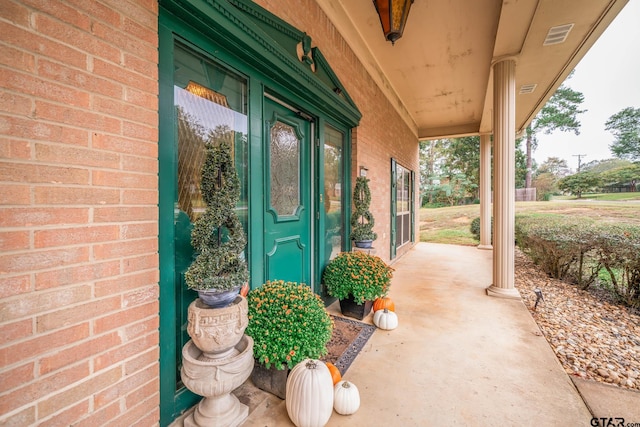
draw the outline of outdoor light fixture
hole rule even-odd
[[[386,40],[391,41],[392,45],[402,36],[409,12],[411,6],[414,0],[373,0],[375,6],[378,13]]]
[[[534,311],[536,310],[539,302],[544,300],[541,289],[535,287],[534,292],[536,296],[536,299],[534,307]]]

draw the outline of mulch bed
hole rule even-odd
[[[531,314],[546,338],[567,373],[585,379],[598,381],[633,390],[640,390],[640,317],[636,310],[613,302],[611,298],[596,289],[582,290],[574,285],[550,278],[524,254],[516,249],[515,268],[515,284]],[[533,291],[537,288],[541,290],[544,300],[534,309],[536,297]]]

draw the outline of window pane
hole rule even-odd
[[[325,246],[325,260],[333,259],[336,255],[342,251],[343,235],[343,195],[342,191],[343,185],[343,146],[344,134],[328,126],[325,129],[324,160],[324,184]]]
[[[412,191],[411,172],[397,163],[396,166],[396,193],[397,197],[396,204],[396,217],[395,222],[396,230],[396,248],[408,243],[411,239],[411,207],[413,202],[412,198],[413,196]]]
[[[237,207],[239,216],[246,231],[247,223],[246,211],[248,178],[246,170],[248,148],[247,139],[246,91],[246,80],[226,70],[197,54],[177,45],[175,51],[174,97],[178,132],[178,209],[187,214],[191,223],[204,211],[205,205],[200,192],[201,170],[205,155],[205,141],[230,144],[241,184],[241,199]],[[211,88],[215,86],[217,90]]]
[[[410,228],[411,230],[410,221],[410,213],[405,213],[407,214],[402,215],[402,244],[408,243],[410,240]]]
[[[276,122],[271,129],[270,140],[270,153],[271,161],[270,165],[271,183],[271,205],[279,215],[294,215],[300,203],[299,156],[299,148],[300,142],[293,127],[281,122]]]

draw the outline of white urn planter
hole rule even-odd
[[[191,303],[188,309],[188,332],[191,338],[182,349],[183,363],[181,370],[181,378],[186,387],[193,392],[204,397],[199,403],[194,411],[184,422],[185,427],[200,427],[209,426],[218,427],[227,426],[231,427],[240,425],[248,416],[248,407],[240,402],[231,392],[244,383],[252,372],[254,363],[252,338],[243,333],[248,323],[248,306],[245,298],[237,297],[231,305],[221,308],[211,308],[198,299]]]

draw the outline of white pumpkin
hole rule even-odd
[[[305,359],[293,367],[288,376],[286,386],[286,408],[291,421],[298,427],[321,427],[325,425],[331,416],[333,408],[333,382],[331,374],[324,362],[313,359]]]
[[[376,326],[381,329],[386,330],[391,330],[395,329],[398,325],[398,318],[396,313],[385,308],[384,310],[380,310],[375,312],[373,317],[373,321]]]
[[[343,415],[350,415],[355,413],[359,409],[360,403],[360,397],[359,392],[355,384],[344,380],[337,383],[334,388],[334,408],[337,413]]]

